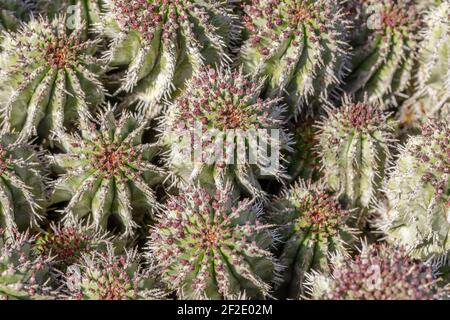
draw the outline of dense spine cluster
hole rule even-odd
[[[333,267],[332,276],[315,273],[310,276],[312,297],[316,299],[345,300],[430,300],[445,298],[445,290],[439,287],[438,281],[433,276],[433,271],[431,267],[410,258],[405,250],[400,247],[389,247],[382,245],[363,245],[362,252],[352,260],[337,258]]]
[[[321,130],[319,147],[322,155],[323,168],[325,179],[330,187],[338,192],[341,198],[351,206],[359,206],[367,209],[371,203],[377,196],[390,161],[390,153],[389,146],[393,140],[393,129],[387,121],[386,117],[380,110],[377,104],[370,103],[366,100],[361,102],[354,102],[348,97],[344,97],[341,109],[332,109],[328,111],[328,115],[319,126]]]
[[[309,185],[301,181],[284,192],[282,196],[275,200],[270,206],[270,221],[274,224],[280,226],[278,233],[281,242],[280,247],[280,264],[286,268],[283,273],[284,276],[279,286],[286,290],[291,298],[298,298],[300,294],[305,294],[304,287],[306,274],[312,270],[328,270],[330,262],[329,257],[336,254],[347,255],[348,245],[354,238],[353,232],[346,224],[350,213],[342,209],[336,199],[321,185]]]
[[[152,229],[150,237],[149,248],[150,256],[154,257],[162,274],[162,278],[172,289],[177,290],[177,295],[181,298],[208,299],[232,298],[244,293],[250,297],[266,297],[269,293],[270,287],[268,283],[272,278],[274,268],[272,255],[268,250],[272,241],[268,230],[270,226],[262,223],[259,218],[258,208],[248,200],[244,200],[238,203],[231,198],[228,190],[218,190],[213,197],[204,189],[194,188],[186,191],[183,195],[171,198],[166,205],[167,209],[166,213]]]
[[[243,5],[244,13],[244,22],[248,39],[244,44],[240,59],[245,71],[256,76],[267,78],[264,89],[264,94],[268,97],[274,97],[283,96],[294,113],[312,101],[317,100],[322,103],[328,101],[332,92],[341,82],[345,74],[348,54],[347,35],[348,23],[344,14],[340,1],[312,0],[250,0]]]
[[[161,299],[165,297],[165,292],[155,288],[155,279],[151,278],[150,269],[144,269],[140,261],[140,257],[134,249],[122,255],[114,255],[114,247],[109,246],[107,251],[103,252],[95,252],[83,255],[83,259],[78,265],[67,272],[65,280],[69,297],[80,300],[146,300]]]
[[[96,226],[106,230],[110,219],[115,217],[124,235],[130,235],[146,213],[155,213],[160,206],[157,202],[154,193],[151,187],[162,180],[163,170],[151,162],[156,155],[157,150],[153,144],[142,143],[143,135],[147,126],[145,122],[139,122],[139,116],[124,112],[117,120],[112,109],[108,109],[99,115],[97,121],[92,123],[89,129],[82,132],[82,136],[65,134],[59,138],[66,153],[56,154],[51,157],[51,162],[62,172],[58,180],[54,184],[54,190],[50,199],[52,204],[64,201],[70,201],[62,211],[67,221],[87,220]]]
[[[95,40],[83,41],[81,37],[82,28],[67,30],[64,17],[60,17],[52,21],[41,18],[33,20],[14,33],[7,33],[1,45],[2,49],[0,56],[0,107],[2,111],[1,118],[5,130],[11,130],[19,133],[19,138],[23,140],[38,135],[43,138],[52,137],[51,132],[63,132],[65,128],[70,128],[79,120],[83,126],[87,123],[90,111],[103,101],[104,95],[103,85],[99,82],[99,67],[95,58],[91,53],[99,41]]]
[[[42,256],[51,258],[54,264],[59,264],[60,269],[64,269],[74,264],[81,262],[82,256],[93,251],[101,251],[105,250],[108,243],[108,239],[105,234],[97,231],[91,226],[86,227],[80,224],[74,224],[65,226],[61,224],[52,224],[49,231],[42,233],[36,240],[36,249]]]
[[[21,234],[17,232],[6,234],[4,230],[0,230],[0,300],[18,300],[41,299],[46,299],[50,298],[51,289],[49,285],[51,260],[46,257],[37,254],[33,250],[33,243],[34,239],[25,234]]]
[[[419,47],[420,33],[423,23],[423,17],[421,13],[416,7],[413,0],[353,0],[346,3],[352,19],[356,24],[353,31],[354,52],[351,64],[351,72],[347,80],[346,89],[349,93],[354,94],[361,99],[367,94],[370,102],[375,102],[386,108],[391,105],[396,105],[401,98],[405,97],[404,92],[412,83],[414,66],[417,56],[417,51]]]
[[[157,0],[153,1],[133,0],[106,0],[105,5],[107,10],[98,29],[103,34],[110,39],[109,50],[104,53],[104,57],[111,67],[116,67],[124,70],[120,83],[118,91],[133,92],[128,100],[146,108],[151,115],[156,112],[153,107],[174,90],[183,87],[186,80],[197,74],[204,65],[217,62],[226,63],[229,59],[227,53],[227,43],[234,33],[231,29],[234,18],[227,8],[226,1],[174,0]]]
[[[206,68],[190,81],[184,94],[171,105],[164,121],[163,143],[169,146],[171,150],[168,163],[175,175],[185,183],[199,183],[210,188],[216,185],[223,186],[229,183],[256,197],[266,197],[258,179],[267,178],[281,180],[285,178],[283,158],[275,159],[279,163],[270,163],[269,150],[275,155],[285,149],[289,149],[289,136],[284,133],[282,110],[278,99],[259,99],[261,83],[250,79],[238,71]],[[258,141],[267,145],[267,149],[263,150],[256,145]]]
[[[387,234],[389,240],[400,243],[413,251],[416,256],[427,258],[434,254],[446,254],[450,248],[449,236],[450,232],[450,131],[448,122],[433,122],[424,126],[421,135],[410,137],[406,145],[402,147],[397,161],[385,186],[385,191],[391,209],[384,213],[381,222],[381,227]]]

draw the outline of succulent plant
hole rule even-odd
[[[260,82],[254,81],[243,75],[241,71],[222,69],[216,70],[208,66],[190,81],[186,90],[170,107],[164,120],[162,140],[169,148],[168,164],[174,174],[182,184],[197,184],[214,189],[215,185],[223,186],[229,183],[245,193],[264,199],[265,193],[260,186],[260,179],[276,179],[282,181],[286,176],[284,172],[284,159],[281,153],[283,149],[290,150],[289,145],[290,137],[284,132],[282,110],[277,99],[269,99],[265,100],[258,98],[260,91]]]
[[[0,31],[5,30],[10,30],[15,31],[21,22],[28,20],[33,10],[32,1],[28,0],[0,0]]]
[[[66,275],[65,280],[67,289],[66,298],[70,299],[87,300],[153,300],[165,298],[166,294],[161,289],[156,288],[157,282],[151,276],[151,269],[145,269],[141,263],[141,258],[135,249],[128,251],[122,255],[115,255],[113,247],[109,246],[106,252],[93,252],[89,254],[83,254],[82,260],[77,267],[72,267]]]
[[[91,226],[86,227],[80,224],[65,225],[52,223],[50,226],[50,230],[43,233],[36,238],[36,248],[39,254],[45,257],[51,257],[54,265],[63,270],[70,266],[81,262],[83,254],[89,253],[93,251],[105,251],[109,241],[106,235],[96,230]]]
[[[0,0],[0,299],[136,300],[171,299],[450,299],[450,22],[450,0]]]
[[[244,23],[248,40],[244,43],[240,59],[246,73],[267,78],[263,92],[266,97],[276,97],[283,95],[291,110],[295,113],[311,101],[318,100],[322,103],[328,101],[330,94],[341,82],[345,74],[349,48],[347,44],[347,35],[348,23],[343,13],[343,8],[339,1],[313,0],[282,0],[278,1],[264,0],[249,0],[244,5]]]
[[[292,146],[293,151],[287,155],[288,171],[291,181],[295,181],[299,178],[305,180],[317,181],[321,176],[320,167],[321,167],[320,160],[320,156],[317,151],[318,137],[318,130],[316,126],[316,120],[308,119],[297,122],[292,130],[293,131]]]
[[[37,135],[44,138],[51,137],[50,131],[62,132],[65,127],[70,127],[79,120],[83,124],[87,123],[89,116],[89,111],[103,101],[104,96],[103,87],[99,80],[100,66],[90,51],[97,46],[98,40],[82,41],[81,36],[82,29],[78,28],[70,32],[66,28],[64,17],[60,17],[50,22],[42,18],[32,20],[15,33],[6,33],[5,38],[1,45],[3,50],[0,55],[0,106],[3,111],[1,117],[5,130],[17,131],[21,140]]]
[[[0,228],[6,229],[9,232],[17,228],[23,230],[33,227],[37,227],[37,222],[42,218],[45,201],[45,184],[47,180],[43,173],[43,169],[40,159],[42,154],[36,151],[36,148],[27,143],[17,141],[17,135],[3,132],[0,132]]]
[[[371,300],[427,300],[442,299],[447,291],[439,286],[439,281],[433,277],[432,267],[408,257],[408,251],[400,247],[392,247],[377,244],[369,245],[364,244],[359,255],[352,260],[336,256],[331,275],[317,272],[310,275],[310,288],[312,297],[316,299]]]
[[[320,125],[321,131],[319,141],[319,146],[322,157],[323,168],[325,179],[331,188],[339,193],[340,198],[353,207],[368,208],[372,200],[376,199],[391,158],[389,147],[393,141],[393,129],[379,108],[377,104],[370,103],[366,100],[362,102],[354,102],[347,96],[343,98],[341,109],[328,109],[328,115]]]
[[[46,299],[50,298],[51,289],[48,285],[50,278],[49,272],[51,263],[50,259],[35,254],[33,249],[34,239],[30,237],[25,233],[14,232],[6,234],[4,230],[0,230],[0,299],[13,300]]]
[[[412,0],[352,0],[347,5],[351,13],[351,19],[356,23],[353,39],[355,49],[351,63],[351,72],[347,80],[346,91],[351,94],[355,94],[358,99],[362,99],[364,95],[368,94],[370,102],[376,102],[386,108],[391,105],[397,105],[399,98],[405,98],[404,91],[411,85],[414,65],[416,61],[420,38],[420,31],[423,24],[423,17]]]
[[[279,227],[278,235],[281,241],[279,257],[280,263],[285,267],[279,287],[280,292],[292,298],[298,298],[305,293],[304,289],[305,275],[313,269],[324,271],[328,269],[330,263],[329,258],[334,254],[347,255],[348,245],[353,241],[354,233],[346,224],[347,220],[350,216],[349,212],[342,209],[337,200],[328,192],[323,184],[312,185],[301,180],[283,192],[271,205],[269,211],[270,221]]]
[[[385,211],[380,220],[381,229],[387,234],[388,240],[393,241],[413,250],[412,254],[423,259],[435,254],[446,254],[450,248],[450,162],[449,158],[450,144],[450,132],[449,123],[442,121],[436,121],[423,126],[422,135],[410,137],[406,145],[400,149],[400,153],[397,161],[384,188],[390,209]]]
[[[234,18],[227,8],[227,2],[223,0],[214,1],[208,0],[156,0],[152,1],[132,0],[106,0],[105,4],[106,12],[99,27],[99,32],[111,39],[109,49],[103,56],[110,66],[123,71],[118,92],[134,92],[125,99],[130,103],[137,102],[138,107],[143,107],[152,116],[160,110],[155,108],[157,103],[173,91],[182,88],[186,80],[198,73],[204,64],[225,63],[229,60],[226,49],[230,39],[235,36],[236,31],[231,30]]]
[[[424,19],[426,23],[422,38],[424,39],[422,43],[418,61],[419,65],[417,72],[417,83],[414,89],[416,93],[402,105],[404,116],[402,120],[408,124],[408,113],[413,119],[409,120],[419,124],[419,125],[434,117],[441,117],[446,118],[450,116],[450,9],[450,1],[443,1],[441,5],[430,10]]]
[[[172,289],[177,291],[177,297],[195,299],[211,299],[232,298],[244,292],[246,296],[261,298],[269,294],[270,287],[268,283],[271,279],[274,271],[273,255],[267,250],[273,241],[267,229],[271,227],[260,222],[258,209],[248,200],[237,202],[231,199],[229,190],[218,190],[214,196],[210,195],[208,191],[200,188],[190,188],[180,196],[172,197],[167,203],[167,212],[152,229],[148,247],[150,256],[155,259],[157,267],[162,275],[162,279]]]
[[[61,173],[60,178],[54,182],[54,191],[50,198],[51,203],[60,203],[64,201],[69,201],[62,213],[67,221],[87,220],[103,230],[108,230],[108,223],[113,223],[117,231],[122,231],[124,235],[131,235],[146,213],[155,213],[160,206],[156,200],[152,186],[162,181],[163,170],[150,161],[156,157],[158,149],[155,145],[143,142],[143,134],[148,125],[140,116],[124,112],[117,120],[112,109],[110,108],[99,114],[96,121],[92,123],[89,130],[82,131],[81,135],[64,133],[60,137],[60,141],[66,153],[56,154],[51,157],[51,161]]]

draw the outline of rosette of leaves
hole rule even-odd
[[[33,249],[34,243],[34,239],[23,233],[14,232],[6,234],[4,230],[0,230],[0,300],[12,300],[49,299],[52,291],[48,285],[50,281],[50,274],[51,260],[45,257],[36,254]]]
[[[101,21],[98,31],[110,39],[109,49],[104,55],[105,60],[121,74],[117,92],[134,92],[126,97],[126,101],[132,103],[137,102],[138,107],[143,107],[152,115],[159,112],[154,106],[175,90],[184,86],[184,82],[198,72],[204,64],[226,63],[229,59],[226,50],[229,40],[236,32],[231,30],[234,18],[230,13],[226,1],[196,0],[145,0],[105,0],[106,12]]]
[[[218,190],[213,197],[208,191],[200,188],[190,188],[180,196],[172,197],[166,204],[167,208],[166,213],[152,229],[148,246],[149,254],[155,261],[157,269],[161,272],[163,280],[172,290],[176,290],[178,298],[197,299],[227,299],[242,295],[261,298],[269,294],[270,287],[268,283],[272,278],[274,267],[272,254],[267,250],[273,241],[268,231],[271,226],[261,223],[258,217],[260,213],[254,205],[247,199],[240,202],[232,200],[229,190]]]
[[[0,105],[2,112],[1,118],[5,129],[18,132],[21,139],[26,139],[32,136],[38,135],[42,138],[51,137],[51,131],[59,132],[63,131],[65,127],[70,128],[79,120],[83,124],[87,123],[90,111],[103,101],[104,90],[102,85],[99,81],[100,67],[92,52],[99,41],[83,41],[81,35],[82,29],[67,30],[64,17],[59,17],[51,22],[43,18],[35,19],[24,25],[15,33],[6,33],[2,46],[3,51],[0,55]]]
[[[370,103],[366,100],[362,102],[354,102],[346,95],[342,101],[341,109],[328,109],[328,115],[319,126],[321,131],[318,145],[322,158],[324,177],[329,186],[338,193],[340,198],[352,207],[368,208],[373,200],[379,195],[381,184],[391,159],[390,146],[394,141],[393,136],[394,129],[388,122],[385,115],[381,112],[379,106],[375,103]]]
[[[347,80],[347,92],[355,94],[360,101],[367,93],[370,102],[376,102],[386,108],[391,105],[395,105],[405,97],[404,92],[411,84],[413,76],[413,71],[417,56],[417,51],[420,45],[420,33],[423,23],[423,18],[413,0],[354,0],[348,4],[351,19],[356,22],[353,38],[354,52],[351,64],[351,72]]]
[[[107,250],[103,252],[95,252],[83,254],[82,260],[78,265],[72,266],[65,276],[66,298],[80,300],[156,300],[165,298],[166,294],[162,290],[157,287],[157,282],[152,276],[151,268],[145,268],[141,262],[141,258],[136,249],[132,249],[121,255],[115,255],[113,246],[108,246]]]
[[[352,259],[344,257],[335,257],[331,274],[314,272],[310,276],[310,288],[313,299],[348,300],[432,300],[444,298],[449,293],[447,289],[440,287],[440,283],[433,275],[433,270],[430,266],[415,260],[408,256],[408,251],[400,247],[392,247],[374,244],[370,245],[364,244],[359,255]]]
[[[278,235],[280,242],[279,261],[284,267],[278,290],[281,295],[286,295],[291,298],[298,298],[305,293],[304,286],[306,274],[312,270],[318,270],[325,271],[329,270],[330,258],[333,254],[348,255],[349,244],[354,241],[354,231],[346,225],[350,213],[342,209],[337,200],[328,192],[323,184],[312,185],[301,181],[296,183],[271,203],[269,211],[270,221],[275,225],[279,226]]]
[[[329,100],[331,94],[340,84],[346,72],[349,48],[347,42],[347,34],[349,22],[347,21],[340,1],[312,0],[282,0],[278,1],[264,0],[249,0],[243,4],[246,42],[244,43],[240,59],[246,73],[266,78],[263,94],[267,97],[276,97],[283,96],[293,112],[297,113],[300,108],[314,101],[325,102]]]
[[[286,178],[282,150],[290,150],[290,136],[284,132],[282,109],[277,99],[259,99],[261,82],[251,80],[240,71],[225,69],[217,70],[209,67],[204,69],[188,83],[186,91],[171,104],[164,119],[162,141],[170,150],[167,161],[174,175],[183,185],[198,184],[212,189],[216,186],[233,185],[236,190],[264,199],[267,195],[262,189],[260,179],[269,179],[282,181]]]
[[[46,189],[45,184],[47,179],[43,174],[43,167],[40,159],[42,155],[37,151],[35,147],[27,143],[17,141],[17,135],[6,133],[3,130],[0,134],[0,228],[6,229],[9,232],[17,228],[24,230],[38,225],[38,220],[42,219],[43,209],[45,205]]]
[[[450,248],[450,162],[449,158],[450,144],[450,130],[448,122],[442,121],[434,121],[424,126],[421,135],[410,137],[405,146],[400,147],[398,159],[384,187],[390,208],[381,217],[380,227],[387,235],[388,240],[403,245],[412,251],[412,255],[425,259],[436,254],[446,254]]]
[[[148,125],[146,121],[138,115],[122,112],[120,117],[116,118],[112,109],[108,109],[98,115],[97,120],[92,123],[89,130],[82,130],[81,135],[64,133],[60,137],[60,142],[66,153],[54,154],[50,159],[56,170],[61,173],[59,178],[54,182],[54,190],[50,198],[52,204],[68,201],[62,213],[67,221],[73,220],[77,221],[82,220],[107,231],[109,226],[111,231],[121,231],[124,235],[131,235],[135,229],[148,213],[155,213],[159,206],[151,187],[162,181],[163,170],[151,162],[157,156],[158,148],[153,144],[148,144],[143,141],[144,132]]]

